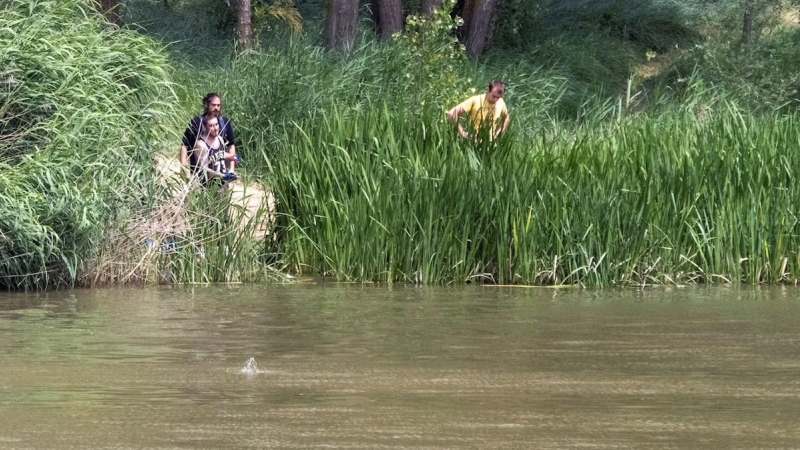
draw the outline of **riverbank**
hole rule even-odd
[[[799,142],[796,113],[789,107],[755,110],[739,97],[707,82],[699,71],[666,86],[631,81],[621,95],[589,95],[574,103],[577,86],[563,71],[523,58],[474,64],[451,45],[447,28],[409,31],[430,33],[424,45],[402,40],[388,44],[366,39],[348,57],[327,52],[309,37],[276,32],[269,44],[253,52],[202,59],[172,56],[140,31],[118,30],[91,14],[79,15],[83,2],[57,3],[39,0],[36,6],[64,16],[24,16],[26,9],[5,9],[29,25],[14,45],[43,60],[18,58],[14,74],[25,90],[13,91],[14,113],[4,118],[3,137],[13,136],[12,150],[2,155],[6,202],[0,218],[0,286],[12,290],[110,282],[180,283],[283,280],[288,275],[321,275],[335,280],[418,284],[483,283],[592,286],[709,283],[795,283],[800,276],[797,175]],[[222,93],[226,115],[233,117],[246,185],[267,187],[275,193],[275,239],[242,238],[242,221],[231,218],[230,197],[212,192],[184,193],[175,201],[175,191],[157,180],[152,156],[175,154],[184,123],[198,111],[200,97],[211,90]],[[496,76],[507,80],[506,100],[513,116],[510,131],[490,147],[459,140],[442,112]],[[63,39],[49,23],[82,20],[74,36]],[[134,53],[147,55],[141,67],[125,63]],[[64,51],[52,53],[34,42],[47,42]],[[55,68],[39,73],[24,64],[30,63]],[[82,38],[92,45],[79,51],[72,42]],[[253,228],[272,211],[254,214]],[[74,84],[61,86],[68,67]],[[214,41],[224,49],[224,37]]]

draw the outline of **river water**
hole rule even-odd
[[[303,284],[299,285],[174,287],[79,290],[29,294],[0,294],[0,448],[5,449],[521,449],[546,448],[800,448],[800,290],[796,288],[689,287],[646,290],[600,290],[482,287],[427,287]],[[256,360],[258,369],[243,374],[246,359]]]

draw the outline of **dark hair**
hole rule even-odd
[[[203,107],[206,108],[213,98],[219,98],[221,99],[220,95],[214,92],[209,92],[202,98]]]
[[[488,85],[488,91],[490,92],[495,88],[501,88],[504,93],[505,87],[505,86],[504,82],[498,79],[493,79]]]
[[[204,127],[207,127],[210,120],[213,119],[219,120],[216,116],[210,115],[203,115],[202,118],[202,122]]]

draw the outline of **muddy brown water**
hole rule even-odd
[[[0,449],[500,449],[587,448],[800,448],[800,291],[796,288],[742,288],[720,287],[659,288],[645,291],[466,287],[462,288],[312,284],[282,286],[218,286],[79,290],[31,294],[0,294]],[[246,360],[252,356],[259,364],[256,374],[241,373]]]

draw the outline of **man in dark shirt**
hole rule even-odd
[[[197,170],[198,159],[194,150],[199,138],[203,133],[203,116],[213,116],[218,118],[219,124],[219,134],[222,138],[226,147],[226,154],[235,156],[231,158],[226,158],[228,172],[234,173],[235,164],[239,159],[235,152],[235,138],[232,125],[230,119],[221,115],[221,97],[216,93],[207,93],[203,98],[203,106],[204,110],[203,114],[195,117],[190,121],[184,133],[180,150],[179,159],[182,165],[189,165],[193,171]]]

